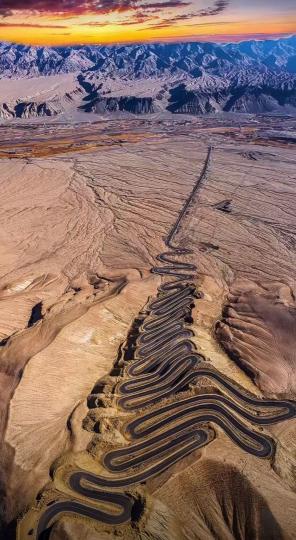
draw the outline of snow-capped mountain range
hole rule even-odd
[[[136,114],[163,111],[178,113],[200,114],[220,111],[296,113],[296,36],[283,39],[224,44],[208,43],[147,44],[106,47],[102,46],[88,46],[59,48],[26,46],[0,43],[0,117],[49,115],[58,114],[70,108],[88,112],[108,112],[123,111]]]

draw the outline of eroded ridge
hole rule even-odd
[[[35,529],[30,531],[30,536],[40,540],[59,516],[69,512],[115,526],[135,519],[135,506],[137,502],[137,487],[211,441],[216,437],[215,427],[222,429],[229,438],[243,450],[260,458],[271,458],[275,450],[275,444],[271,437],[262,432],[258,432],[253,426],[265,426],[289,419],[296,415],[295,403],[288,401],[266,400],[259,399],[248,393],[210,366],[198,352],[192,338],[192,309],[195,302],[200,296],[196,288],[196,266],[190,261],[191,251],[180,242],[175,244],[173,240],[180,230],[181,221],[189,210],[206,175],[211,153],[209,149],[204,169],[165,242],[167,250],[156,258],[160,264],[151,270],[163,278],[156,297],[151,299],[134,322],[118,362],[107,381],[98,381],[92,393],[88,398],[89,414],[93,429],[101,434],[99,440],[104,442],[103,420],[96,421],[96,412],[103,407],[117,407],[118,421],[113,430],[119,431],[124,442],[121,447],[113,448],[101,455],[100,464],[103,474],[94,474],[85,470],[71,470],[65,480],[67,488],[76,499],[52,501],[42,514]],[[210,381],[211,390],[204,386],[204,380]]]

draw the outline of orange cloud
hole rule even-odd
[[[267,9],[263,29],[262,19],[250,10],[244,8],[239,0],[26,0],[0,0],[1,40],[38,45],[97,44],[128,43],[154,41],[196,41],[204,39],[219,40],[229,40],[231,36],[246,36],[291,34],[296,32],[296,19],[289,10],[285,16],[284,5],[288,0],[282,0],[281,9],[281,17],[272,16],[272,12],[268,7],[268,0],[261,0]],[[239,4],[240,10],[232,7]]]

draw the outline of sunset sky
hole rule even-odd
[[[0,41],[9,41],[30,44],[64,45],[69,44],[135,42],[160,41],[185,41],[212,40],[221,41],[246,39],[252,37],[277,36],[296,33],[296,0],[0,0]]]

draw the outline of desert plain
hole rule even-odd
[[[189,321],[192,341],[202,364],[262,403],[269,400],[271,412],[264,411],[268,419],[277,408],[277,400],[295,409],[296,393],[296,212],[295,121],[292,117],[227,115],[191,118],[181,115],[173,119],[117,118],[74,123],[29,121],[3,123],[0,127],[1,236],[0,313],[1,462],[0,475],[2,504],[1,517],[4,539],[99,540],[111,538],[165,540],[295,539],[296,521],[296,415],[259,426],[245,415],[246,426],[273,441],[274,452],[263,459],[243,449],[220,424],[209,420],[209,442],[183,456],[143,482],[136,483],[127,490],[135,506],[130,519],[121,524],[108,524],[74,512],[61,512],[42,535],[36,536],[37,524],[45,509],[57,501],[87,501],[87,496],[74,494],[68,482],[72,470],[85,470],[94,475],[102,475],[102,459],[107,451],[129,444],[122,428],[132,414],[121,410],[114,396],[116,385],[125,380],[117,362],[148,302],[156,298],[165,277],[150,270],[157,264],[157,255],[166,251],[165,240],[199,178],[202,180],[176,231],[176,240],[188,249],[185,260],[196,266],[196,291]],[[195,395],[224,395],[212,379],[180,386],[180,399]],[[90,395],[100,395],[95,386],[105,387],[106,398],[90,406]],[[143,408],[145,414],[154,408],[149,404]],[[97,503],[103,511],[109,504]]]

